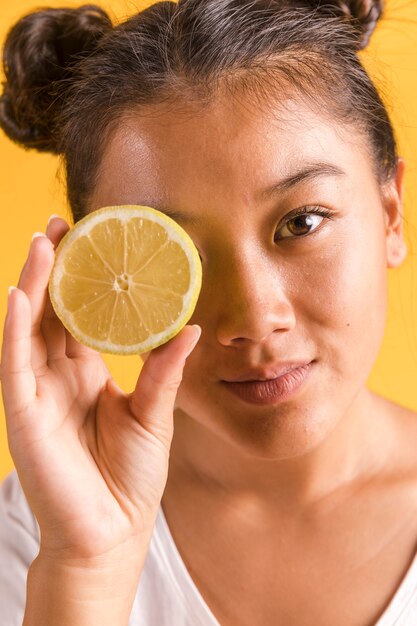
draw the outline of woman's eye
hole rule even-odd
[[[288,219],[284,225],[280,229],[275,232],[274,241],[291,237],[301,237],[307,235],[315,230],[322,222],[325,217],[329,217],[329,211],[318,207],[316,207],[309,211],[303,208],[299,213]]]

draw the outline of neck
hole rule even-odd
[[[171,450],[169,479],[166,487],[173,490],[194,488],[207,495],[255,501],[261,504],[277,503],[281,506],[302,507],[317,501],[342,488],[375,475],[382,468],[392,449],[392,423],[390,419],[386,401],[365,388],[356,396],[354,401],[329,435],[314,448],[300,456],[277,460],[254,458],[182,411],[176,409],[174,421],[174,435]]]

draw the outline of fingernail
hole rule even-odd
[[[201,335],[201,327],[197,325],[193,325],[192,327],[194,330],[194,335],[191,340],[189,346],[190,350],[194,348],[198,341]]]
[[[9,286],[8,291],[8,297],[10,298],[11,293],[15,290],[17,289],[17,288],[13,286]]]
[[[40,232],[35,232],[32,237],[32,242],[35,238],[42,237],[46,237],[46,235],[44,233]]]
[[[201,334],[202,330],[200,326],[196,324],[191,326],[195,331],[196,338],[199,338]]]
[[[57,214],[53,214],[49,217],[47,225],[49,225],[49,223],[50,223],[52,219],[60,217],[61,216]]]

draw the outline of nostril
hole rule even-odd
[[[234,315],[225,315],[218,321],[217,330],[217,338],[220,344],[233,347],[238,347],[253,344],[265,344],[269,341],[274,341],[277,334],[287,332],[293,330],[296,324],[293,308],[289,307],[281,311],[271,309],[263,313],[252,311],[252,315],[247,311],[236,312]]]

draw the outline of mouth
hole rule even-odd
[[[264,372],[255,377],[245,374],[237,379],[231,380],[222,380],[221,383],[228,391],[244,402],[251,404],[266,405],[276,404],[287,400],[295,395],[304,385],[311,373],[313,361],[296,365],[294,364],[280,367],[281,371],[279,375]]]

